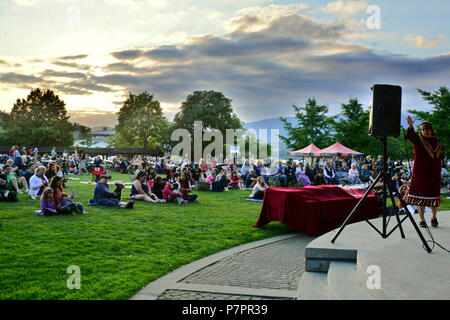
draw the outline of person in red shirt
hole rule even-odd
[[[183,199],[182,195],[178,190],[179,184],[176,182],[172,184],[168,183],[166,184],[163,190],[163,199],[167,201],[165,202],[170,202],[175,199],[180,204],[187,204],[188,202]]]
[[[235,170],[231,172],[230,179],[232,189],[239,189],[239,190],[243,189],[243,183],[240,179],[236,171]]]
[[[406,139],[413,143],[414,151],[414,162],[411,181],[409,186],[408,193],[405,198],[406,204],[417,205],[420,218],[419,226],[426,227],[426,223],[424,219],[425,207],[430,207],[432,211],[431,225],[437,228],[438,222],[436,217],[440,202],[441,165],[441,149],[440,140],[435,137],[435,133],[431,123],[427,122],[422,122],[419,127],[419,133],[414,132],[413,121],[409,115],[407,121],[409,126],[407,132]]]

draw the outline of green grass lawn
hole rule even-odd
[[[260,214],[261,203],[246,201],[249,191],[230,191],[222,193],[198,192],[200,202],[186,205],[135,202],[133,210],[99,207],[85,207],[90,215],[44,217],[33,214],[40,207],[40,203],[20,194],[20,203],[0,203],[0,220],[3,225],[0,229],[0,299],[127,299],[150,282],[183,265],[209,255],[241,244],[292,232],[289,228],[279,223],[271,223],[262,229],[252,228]],[[79,181],[69,181],[66,191],[70,194],[74,188],[77,192],[77,200],[85,205],[93,194],[94,186],[78,183],[90,179],[83,175]],[[81,274],[81,290],[69,290],[66,284],[69,275],[66,271],[70,265],[80,266]],[[129,175],[113,174],[113,180],[129,181]],[[130,190],[125,188],[122,198],[127,199]]]
[[[260,229],[250,227],[256,223],[262,204],[244,200],[250,191],[231,191],[222,193],[198,192],[200,202],[183,206],[175,204],[157,204],[136,202],[133,210],[100,207],[86,207],[90,215],[44,217],[33,215],[40,206],[39,201],[34,201],[21,194],[19,203],[0,203],[0,221],[4,224],[0,229],[0,299],[127,299],[148,283],[185,264],[217,252],[237,245],[292,232],[289,228],[275,221]],[[77,190],[78,200],[85,205],[93,194],[94,186],[78,183],[90,179],[83,175],[79,181],[69,181],[66,191],[70,194],[73,189]],[[81,290],[69,290],[65,284],[69,276],[66,271],[70,265],[79,266],[81,271]],[[129,175],[113,174],[113,180],[129,181]],[[441,204],[441,210],[450,210],[450,200]],[[123,200],[128,197],[129,189],[124,189]]]

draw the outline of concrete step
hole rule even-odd
[[[372,300],[374,299],[360,284],[356,267],[356,263],[348,262],[333,262],[330,263],[327,280],[328,296],[328,300]]]
[[[298,289],[297,296],[297,300],[328,300],[328,295],[327,288],[328,282],[327,277],[327,273],[315,272],[304,272],[301,278]]]

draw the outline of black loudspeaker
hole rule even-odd
[[[402,89],[400,86],[390,85],[384,85],[376,84],[371,87],[373,94],[373,100],[370,114],[369,127],[369,135],[376,137],[385,137],[389,136],[396,137],[400,136],[401,114],[401,103]]]

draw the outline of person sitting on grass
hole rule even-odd
[[[74,215],[78,213],[83,214],[88,214],[88,212],[84,211],[84,208],[82,204],[80,203],[76,203],[72,201],[70,196],[66,193],[62,193],[61,196],[60,205],[62,206],[69,207],[71,211]]]
[[[45,177],[45,172],[46,168],[44,166],[40,166],[35,169],[35,173],[30,179],[30,185],[29,194],[31,198],[35,200],[36,199],[41,196],[43,192],[46,187],[49,187],[49,182],[46,176]]]
[[[75,205],[70,207],[65,205],[62,201],[63,187],[62,182],[63,184],[63,178],[59,176],[54,176],[50,181],[50,187],[53,191],[53,198],[54,202],[57,212],[57,214],[67,214],[71,213],[76,214],[82,206],[81,204],[73,204]]]
[[[183,197],[181,193],[178,189],[180,185],[176,182],[172,184],[168,183],[166,184],[163,190],[163,197],[166,202],[173,202],[174,200],[178,202],[178,204],[185,204],[189,203],[187,201],[183,199]]]
[[[206,178],[204,182],[210,184],[211,184],[215,181],[216,177],[216,173],[213,169],[208,176]]]
[[[264,197],[265,192],[268,186],[262,176],[261,176],[257,178],[255,186],[253,187],[253,191],[250,197],[250,198],[262,200]]]
[[[45,175],[49,181],[55,176],[57,175],[56,166],[55,168],[55,163],[49,161],[48,168],[45,173]]]
[[[183,172],[178,182],[180,186],[180,191],[183,197],[183,199],[189,202],[198,202],[198,195],[194,194],[191,195],[192,189],[190,181],[190,177],[185,173]]]
[[[49,187],[47,187],[43,192],[41,196],[41,215],[47,215],[45,216],[52,215],[56,215],[57,213],[56,207],[54,202],[54,198],[53,189]]]
[[[22,194],[22,192],[19,188],[24,188],[26,193],[30,192],[29,191],[27,182],[25,178],[26,177],[21,177],[17,178],[14,173],[11,166],[7,165],[6,164],[3,168],[3,172],[7,179],[6,188],[10,191],[14,191],[18,194]]]
[[[117,189],[113,192],[109,191],[108,181],[111,177],[108,175],[104,174],[100,176],[99,181],[96,186],[94,190],[94,198],[90,202],[91,205],[95,205],[110,206],[124,208],[132,209],[134,205],[133,200],[127,203],[120,201],[120,193]]]
[[[16,192],[12,191],[9,191],[6,187],[7,182],[7,178],[5,174],[0,174],[0,201],[11,202],[18,202],[18,200]]]
[[[140,171],[136,176],[132,184],[130,197],[136,200],[144,201],[149,202],[155,203],[160,202],[157,196],[154,194],[150,192],[147,182],[148,175],[146,171]]]
[[[249,173],[245,182],[246,188],[253,188],[256,183],[257,179],[258,178],[253,169],[250,169]]]
[[[165,186],[165,181],[159,176],[157,176],[154,183],[151,188],[151,192],[156,195],[159,200],[160,198],[160,203],[162,199],[163,201],[163,190]]]
[[[236,189],[241,190],[243,189],[243,183],[240,179],[238,175],[236,170],[235,170],[231,173],[230,180],[230,181],[232,189]]]

